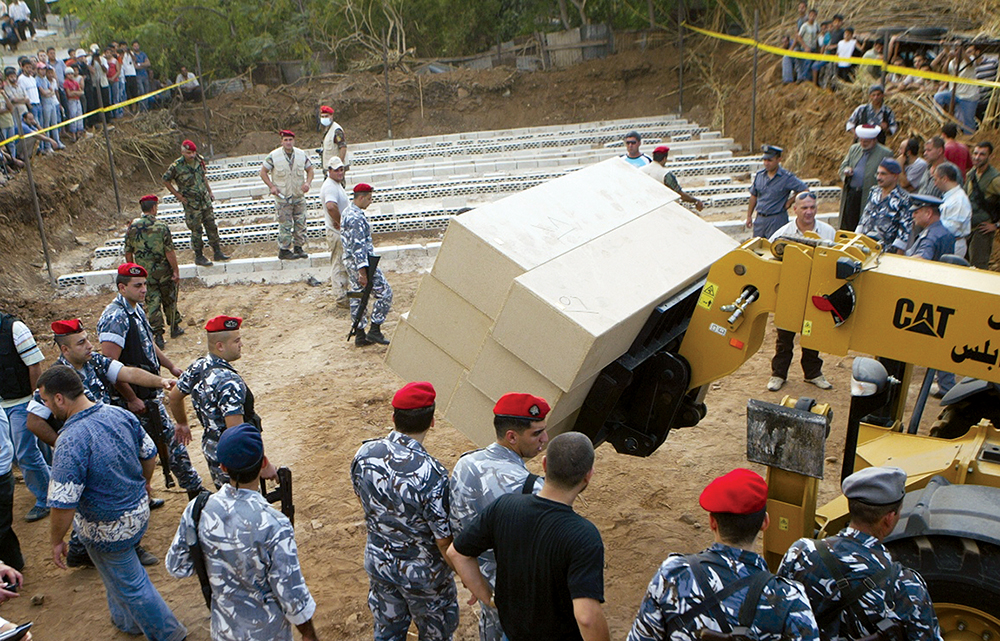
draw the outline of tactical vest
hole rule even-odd
[[[254,396],[251,390],[244,380],[240,377],[246,389],[246,395],[243,406],[243,418],[244,422],[255,426],[258,430],[262,432],[262,422],[261,418],[255,411],[255,403]],[[227,361],[221,361],[205,371],[206,374],[213,369],[226,369],[240,376],[233,367]]]
[[[0,312],[0,398],[7,400],[15,400],[31,395],[33,391],[30,380],[28,367],[24,364],[15,346],[13,336],[13,323],[19,319],[11,315]]]
[[[270,157],[273,168],[271,172],[271,180],[278,187],[280,194],[286,198],[299,198],[303,196],[302,186],[305,180],[305,166],[307,158],[305,152],[298,148],[293,148],[292,160],[291,165],[288,161],[288,157],[283,148],[279,148],[271,152]]]
[[[125,344],[118,360],[124,364],[142,369],[159,376],[160,365],[149,360],[142,348],[142,340],[134,314],[127,314],[129,326],[125,339]],[[158,397],[159,390],[131,384],[134,393],[141,400],[148,400]]]

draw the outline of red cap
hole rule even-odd
[[[324,105],[320,107],[320,113],[329,114],[334,114],[334,109],[326,105]]]
[[[713,480],[704,490],[700,496],[699,502],[702,508],[713,513],[752,514],[764,509],[766,505],[768,488],[766,483],[760,475],[748,469],[738,468]]]
[[[142,196],[139,200],[140,203],[144,203],[150,201],[154,202],[158,202],[158,197],[153,194],[149,194]]]
[[[660,145],[662,146],[657,146],[653,151],[654,154],[666,154],[670,151],[668,146]]]
[[[279,132],[281,137],[295,137],[295,133],[290,130],[285,129]]]
[[[205,330],[210,333],[215,332],[235,330],[241,328],[242,318],[220,315],[209,320],[205,326]]]
[[[182,142],[182,147],[190,151],[197,151],[197,145],[192,141],[187,139]]]
[[[359,183],[353,188],[353,193],[357,194],[358,193],[369,193],[373,192],[373,187],[366,183]]]
[[[117,273],[121,276],[140,277],[147,277],[147,271],[140,265],[133,263],[124,263],[118,267]]]
[[[526,419],[533,421],[543,421],[551,408],[543,398],[524,393],[507,393],[500,398],[493,409],[495,416],[511,418]]]
[[[411,382],[406,385],[396,392],[392,400],[392,406],[396,409],[406,410],[415,409],[420,409],[432,406],[435,403],[436,393],[431,383],[427,382]]]
[[[82,321],[79,319],[74,319],[70,320],[58,320],[51,323],[51,329],[56,336],[63,336],[78,333],[83,331]]]

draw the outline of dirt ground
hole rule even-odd
[[[243,316],[244,356],[236,365],[254,391],[265,428],[265,445],[271,459],[294,470],[296,533],[304,574],[318,604],[315,621],[321,639],[370,639],[371,617],[366,604],[367,582],[362,563],[365,534],[362,514],[349,482],[349,463],[363,439],[381,436],[391,427],[390,397],[403,382],[383,365],[384,347],[356,348],[344,339],[349,328],[346,311],[336,309],[328,288],[296,285],[184,288],[180,305],[190,327],[186,335],[168,343],[167,354],[182,368],[205,352],[203,321],[221,312]],[[828,443],[827,479],[822,483],[821,500],[835,496],[849,392],[850,357],[828,357],[825,372],[836,387],[825,393],[802,382],[795,361],[788,386],[779,394],[765,392],[773,336],[769,336],[763,351],[738,372],[714,384],[708,398],[709,414],[697,427],[675,431],[652,457],[640,459],[618,455],[608,446],[599,447],[594,480],[575,507],[598,526],[606,545],[606,612],[614,638],[624,638],[652,572],[669,552],[697,552],[712,541],[696,497],[711,478],[745,463],[745,407],[749,396],[776,402],[781,394],[814,396],[834,404],[836,421]],[[20,519],[32,505],[26,488],[19,483],[15,492],[15,527],[27,561],[22,598],[3,604],[3,616],[16,621],[33,620],[36,639],[64,639],[71,628],[76,638],[125,639],[111,626],[100,580],[94,569],[59,570],[51,563],[47,519],[30,525]],[[209,640],[209,620],[195,579],[171,579],[161,564],[150,569],[151,578],[195,641]],[[165,490],[158,470],[153,485],[168,504],[153,514],[143,545],[162,559],[175,532],[187,495]],[[461,454],[474,446],[466,437],[442,420],[427,437],[426,448],[450,469]],[[411,306],[420,274],[388,274],[396,295],[395,308],[385,327],[390,337],[399,315]],[[91,329],[111,294],[61,301],[63,316],[80,315]],[[475,611],[463,605],[458,639],[477,639]],[[205,479],[209,476],[199,447],[191,447],[191,458]],[[48,363],[55,357],[51,344],[44,344]],[[32,597],[42,595],[45,603],[32,606]],[[540,473],[540,460],[528,465]],[[195,429],[195,444],[200,443],[200,428]]]

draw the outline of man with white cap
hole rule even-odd
[[[326,236],[331,255],[331,286],[337,298],[337,307],[348,308],[349,304],[346,295],[349,284],[349,276],[343,261],[343,244],[341,234],[341,222],[351,203],[344,187],[345,175],[347,168],[341,156],[333,155],[324,163],[327,174],[320,191],[320,200],[324,208]],[[324,156],[326,156],[326,151],[324,146]]]
[[[864,124],[856,127],[855,132],[859,142],[852,144],[840,166],[840,174],[844,179],[840,211],[840,229],[854,231],[858,225],[865,196],[869,193],[876,182],[875,178],[878,166],[884,158],[892,158],[892,151],[877,142],[881,127]]]
[[[796,580],[804,585],[820,628],[828,639],[856,639],[872,635],[887,626],[894,626],[902,633],[895,638],[911,640],[920,639],[941,639],[938,622],[924,581],[918,573],[894,561],[881,541],[891,533],[898,522],[907,479],[904,470],[893,467],[869,467],[847,477],[842,484],[850,515],[848,526],[837,535],[820,540],[800,539],[791,546],[778,568],[778,575]]]
[[[881,242],[885,252],[902,253],[907,247],[912,229],[912,208],[910,194],[899,186],[898,179],[903,170],[899,163],[894,158],[886,158],[880,162],[876,172],[876,185],[869,191],[860,222],[855,231],[859,234],[867,235]]]
[[[773,576],[768,570],[763,557],[754,550],[757,536],[771,524],[766,510],[768,487],[763,478],[751,470],[739,468],[711,481],[699,497],[699,505],[709,513],[708,524],[716,543],[701,553],[687,556],[674,554],[665,560],[651,581],[627,641],[694,640],[705,630],[765,641],[820,639],[817,624],[803,587],[794,581]],[[745,606],[749,598],[754,607]],[[740,636],[739,628],[747,629]]]

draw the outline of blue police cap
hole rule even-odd
[[[241,470],[249,468],[259,462],[263,456],[263,444],[260,431],[254,426],[248,423],[243,423],[236,426],[227,428],[220,437],[217,445],[216,454],[219,463],[230,470]]]
[[[884,168],[891,173],[897,175],[902,172],[902,168],[899,163],[899,162],[894,159],[890,158],[885,158],[880,162],[880,166]]]
[[[762,145],[763,157],[768,158],[780,157],[783,152],[783,148],[778,147],[773,145]]]
[[[902,469],[895,467],[869,467],[854,473],[846,478],[842,484],[842,490],[845,496],[849,499],[857,500],[870,505],[888,505],[901,501],[905,493],[906,474]]]
[[[942,198],[921,194],[911,194],[910,199],[913,205],[914,211],[923,207],[932,207],[938,209],[943,202]]]

